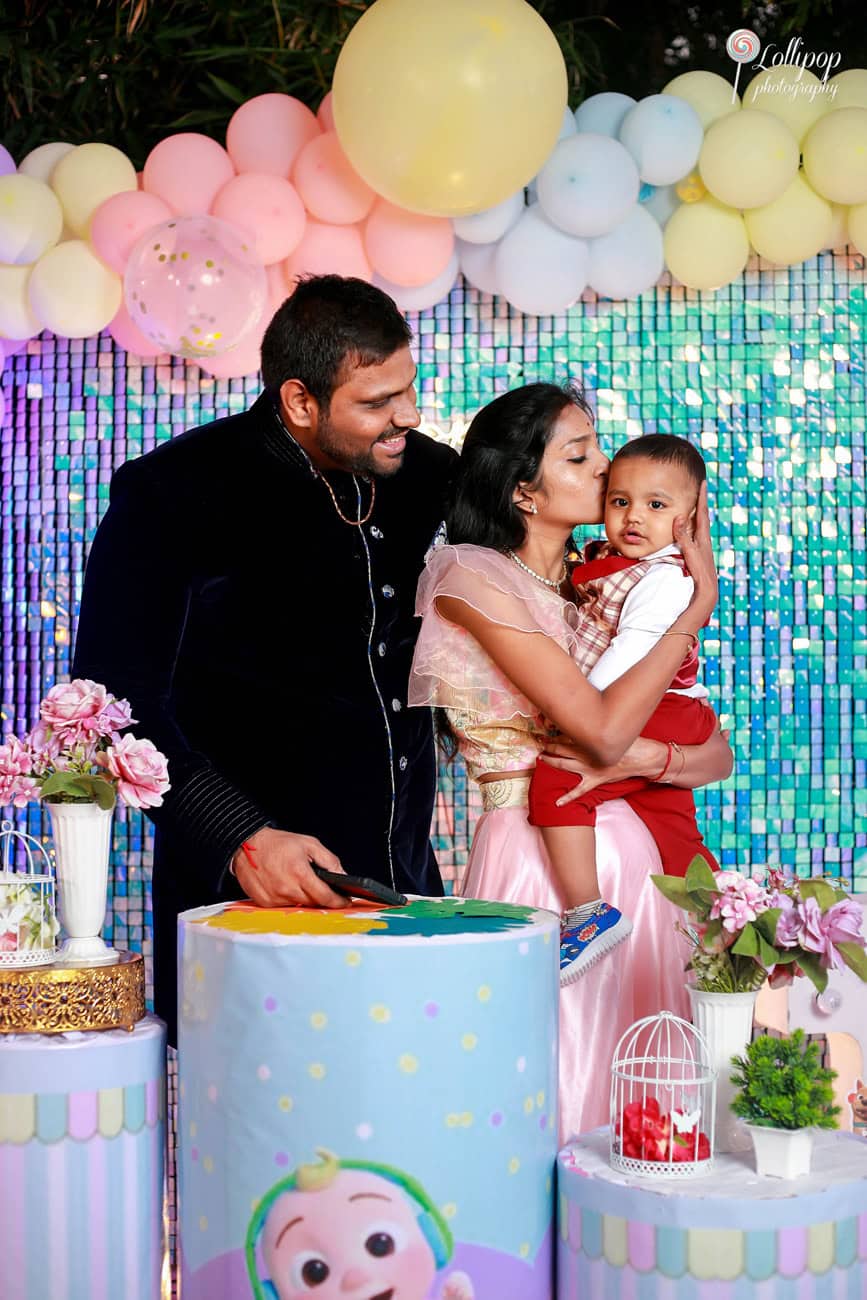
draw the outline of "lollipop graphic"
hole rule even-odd
[[[738,90],[740,72],[742,64],[751,60],[758,56],[761,50],[761,43],[759,38],[751,29],[737,29],[728,36],[726,43],[726,50],[729,56],[737,65],[732,101],[734,103]]]

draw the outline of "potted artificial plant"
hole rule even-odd
[[[821,1065],[818,1044],[806,1041],[803,1029],[797,1029],[791,1036],[779,1038],[764,1033],[749,1044],[743,1056],[733,1058],[734,1070],[730,1079],[738,1090],[732,1103],[732,1109],[747,1125],[753,1140],[757,1172],[762,1175],[793,1179],[810,1172],[813,1133],[816,1128],[836,1128],[840,1108],[835,1104],[832,1083],[837,1074]]]

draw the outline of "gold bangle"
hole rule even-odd
[[[671,741],[670,744],[673,750],[680,754],[681,758],[681,766],[677,774],[678,777],[682,776],[686,766],[686,756],[682,746],[675,741]]]
[[[674,631],[669,630],[663,633],[662,636],[681,635],[690,638],[690,649],[696,649],[700,643],[697,635],[690,632],[674,630]]]

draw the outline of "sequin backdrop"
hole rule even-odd
[[[720,292],[700,294],[663,285],[628,303],[598,302],[589,295],[565,316],[526,319],[502,303],[460,287],[437,309],[410,319],[417,333],[420,401],[426,421],[457,438],[468,416],[490,396],[527,380],[578,375],[595,394],[601,443],[608,450],[640,431],[680,433],[696,441],[707,459],[721,581],[720,607],[704,638],[704,676],[718,709],[732,720],[736,765],[726,784],[698,793],[699,810],[709,843],[725,864],[784,864],[805,874],[827,871],[867,891],[867,673],[865,669],[865,272],[863,258],[825,254],[791,270],[754,269]],[[8,362],[3,378],[9,412],[0,436],[2,591],[2,730],[24,730],[33,722],[43,690],[68,673],[85,553],[105,507],[112,468],[192,425],[241,409],[258,393],[258,378],[215,382],[185,363],[143,364],[117,350],[109,338],[67,342],[48,336]],[[115,820],[108,938],[119,947],[150,951],[150,829],[140,816],[120,810]],[[445,876],[453,880],[463,867],[479,804],[459,764],[442,771],[433,835]],[[40,813],[36,807],[15,817],[39,834]]]

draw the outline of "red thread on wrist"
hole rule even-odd
[[[672,742],[661,742],[666,744],[667,750],[667,757],[664,765],[660,773],[651,779],[655,783],[660,783],[667,773],[673,759],[674,746]]]
[[[255,847],[245,841],[240,846],[245,856],[250,867],[255,871],[259,870],[258,864],[254,861],[252,856],[256,851]],[[669,763],[670,761],[670,754],[669,756]]]

